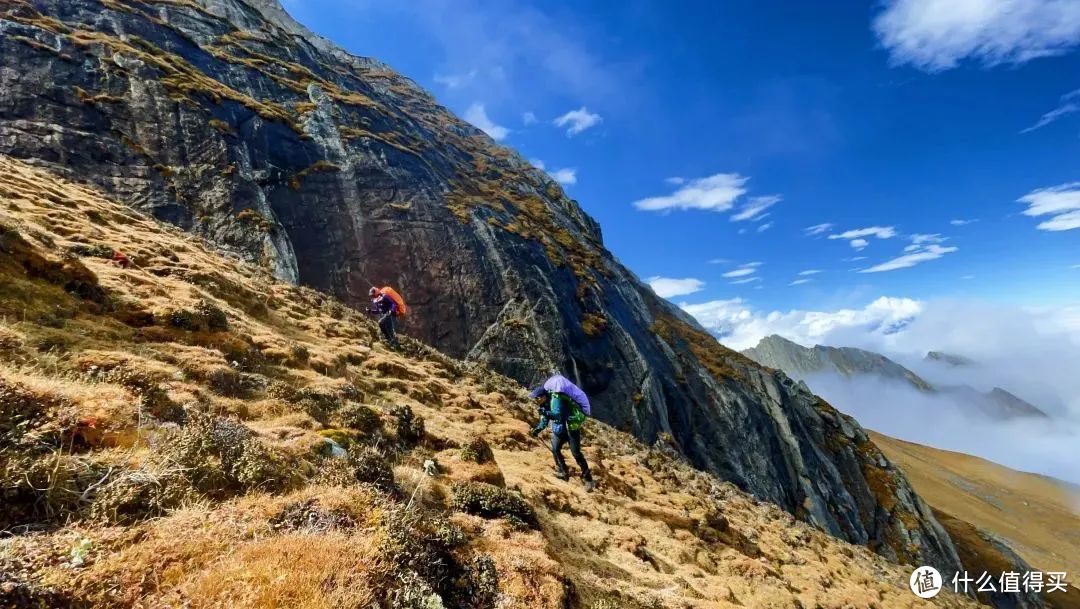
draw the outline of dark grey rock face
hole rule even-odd
[[[721,345],[672,305],[658,298],[604,249],[600,229],[550,178],[439,106],[424,90],[376,61],[354,57],[305,31],[269,0],[0,0],[0,152],[55,167],[217,244],[221,249],[360,306],[370,284],[394,284],[414,309],[403,331],[531,384],[556,367],[576,379],[593,397],[595,415],[648,441],[664,439],[698,467],[711,471],[847,540],[871,545],[887,556],[953,570],[959,563],[949,538],[904,479],[880,454],[859,426],[780,373],[764,369]]]

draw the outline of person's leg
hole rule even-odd
[[[553,429],[551,443],[551,448],[556,466],[557,474],[560,478],[568,476],[565,460],[561,452],[563,444],[566,440],[565,430],[563,433],[555,433]]]
[[[400,347],[400,344],[396,335],[396,318],[392,315],[388,315],[388,332],[390,339],[391,344],[396,348]]]
[[[584,481],[592,481],[591,471],[584,455],[581,449],[581,430],[570,430],[568,433],[568,440],[571,452],[574,458],[581,470],[581,476]]]
[[[383,316],[379,319],[378,324],[382,333],[384,341],[391,346],[397,346],[397,341],[394,328],[394,317],[388,314]]]

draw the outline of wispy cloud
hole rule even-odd
[[[909,236],[911,244],[905,247],[905,252],[911,252],[921,250],[927,245],[941,243],[949,239],[947,238],[935,233],[936,234],[914,234]]]
[[[570,111],[556,118],[553,122],[554,125],[560,127],[566,127],[568,136],[576,135],[598,124],[602,121],[602,117],[598,114],[589,112],[585,106],[578,109]]]
[[[963,226],[979,222],[979,219],[952,219],[949,223],[954,226]]]
[[[692,294],[701,291],[704,287],[705,283],[699,279],[693,278],[682,278],[680,279],[655,276],[649,278],[648,282],[650,286],[657,295],[662,298],[669,298],[677,296]]]
[[[1073,182],[1052,187],[1035,190],[1018,199],[1018,202],[1027,204],[1028,208],[1023,211],[1024,215],[1034,217],[1049,216],[1049,218],[1037,225],[1038,229],[1048,231],[1062,231],[1080,228],[1080,182]]]
[[[810,278],[802,278],[792,281],[788,286],[795,286],[804,284],[814,281]]]
[[[497,124],[489,118],[486,112],[484,104],[480,103],[473,103],[467,110],[464,116],[465,120],[472,124],[483,131],[495,140],[500,141],[506,138],[510,131],[508,128]]]
[[[844,262],[855,262],[867,259],[867,257],[865,256],[856,256],[852,257],[843,259]]]
[[[682,177],[676,176],[665,178],[665,182],[672,185],[681,185],[685,183],[686,179]]]
[[[465,86],[472,82],[477,77],[477,71],[475,68],[465,73],[457,74],[437,74],[432,78],[436,83],[444,86],[449,89],[457,89]]]
[[[1063,54],[1080,43],[1080,2],[1065,0],[886,0],[883,11],[873,20],[873,28],[883,47],[889,51],[893,64],[909,64],[929,73],[955,68],[963,60],[977,61],[988,67],[1003,64],[1020,64],[1039,57]]]
[[[823,234],[831,230],[835,225],[831,223],[822,223],[804,228],[804,233],[809,236],[814,236]]]
[[[843,239],[847,240],[872,236],[881,239],[889,239],[896,235],[895,227],[889,226],[883,227],[879,226],[869,227],[849,230],[841,233],[829,235],[828,239]]]
[[[773,226],[775,223],[770,221],[761,225],[757,227],[756,232],[761,233],[765,232]]]
[[[862,250],[868,246],[869,242],[865,237],[874,237],[880,239],[888,239],[894,237],[896,234],[895,228],[891,226],[873,226],[850,230],[840,233],[828,235],[828,239],[833,240],[848,240],[851,247],[858,251]]]
[[[690,180],[669,195],[642,199],[632,203],[638,210],[657,211],[676,209],[696,209],[720,212],[730,210],[738,198],[747,192],[745,185],[749,178],[733,173],[720,173],[707,177]]]
[[[723,277],[728,278],[736,278],[749,276],[755,274],[757,270],[762,264],[761,262],[750,262],[741,265],[737,268],[723,274]]]
[[[708,261],[709,264],[727,264],[731,262],[729,259],[721,258],[713,258]]]
[[[569,185],[576,184],[577,180],[576,172],[576,168],[563,168],[548,173],[557,182],[564,185]]]
[[[526,126],[534,124],[539,121],[538,120],[534,112],[530,111],[527,111],[522,114],[522,123]]]
[[[1048,125],[1067,115],[1080,111],[1080,88],[1062,96],[1057,107],[1043,114],[1036,123],[1020,131],[1021,135],[1038,129]]]
[[[756,282],[761,281],[761,277],[753,276],[752,277],[748,277],[731,281],[730,283],[733,285],[739,285],[748,284]]]
[[[818,274],[822,272],[821,270],[817,269],[809,269],[807,270],[801,271],[797,274],[800,276],[809,276]]]
[[[922,263],[938,259],[947,254],[958,251],[958,247],[945,247],[935,244],[929,244],[913,250],[907,250],[905,254],[885,262],[859,271],[861,273],[874,273],[891,271],[915,266]]]
[[[753,196],[743,205],[739,211],[731,216],[730,221],[756,221],[762,219],[766,216],[766,210],[780,202],[783,198],[779,195]]]

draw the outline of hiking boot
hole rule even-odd
[[[569,480],[569,476],[570,477],[568,473],[564,471],[556,471],[554,475],[555,475],[555,477],[561,480],[565,481]]]
[[[591,492],[595,490],[596,486],[595,482],[591,479],[584,481],[584,488],[587,492]]]

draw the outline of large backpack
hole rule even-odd
[[[578,402],[566,394],[556,392],[555,395],[572,405],[572,411],[567,417],[567,428],[573,431],[580,430],[588,416]]]
[[[395,302],[397,306],[396,316],[402,316],[406,315],[408,308],[404,300],[392,287],[386,286],[379,290],[380,294],[389,298]]]

